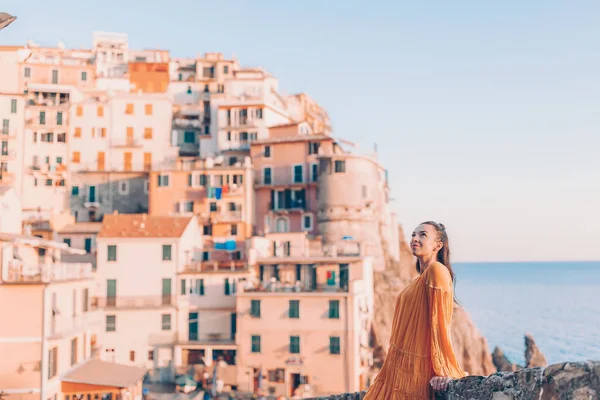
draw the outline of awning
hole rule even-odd
[[[71,248],[65,243],[58,242],[44,239],[32,236],[27,236],[25,235],[0,232],[0,241],[4,242],[8,242],[45,248],[55,249],[59,249],[68,253],[81,255],[88,254],[85,250],[81,249]]]
[[[100,386],[105,386],[119,388],[128,388],[134,386],[142,380],[147,371],[145,368],[136,367],[97,360],[91,360],[63,377],[61,381],[65,383],[73,383]]]

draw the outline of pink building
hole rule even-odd
[[[316,219],[317,207],[318,154],[321,148],[330,151],[333,146],[333,138],[322,134],[314,134],[308,123],[303,122],[269,128],[269,138],[252,142],[250,154],[255,168],[255,225],[257,234],[272,232],[302,232],[317,233]]]

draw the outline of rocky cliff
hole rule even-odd
[[[587,361],[588,362],[554,364],[546,368],[528,368],[513,372],[499,372],[487,377],[479,376],[470,376],[450,383],[448,390],[437,397],[441,399],[454,400],[528,400],[532,399],[549,400],[592,400],[600,398],[600,361]],[[322,400],[361,400],[364,396],[364,392],[360,393],[350,393],[318,398]]]
[[[375,296],[374,321],[374,335],[376,344],[375,355],[375,361],[376,367],[381,366],[385,357],[389,344],[396,297],[418,275],[415,269],[415,261],[408,243],[405,238],[403,230],[399,225],[400,251],[400,262],[396,262],[388,258],[385,271],[374,272]],[[452,323],[452,336],[454,348],[460,363],[470,375],[487,375],[497,371],[494,366],[486,339],[480,333],[468,314],[463,308],[457,307],[454,311]]]

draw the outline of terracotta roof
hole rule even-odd
[[[63,382],[115,387],[120,388],[127,388],[133,386],[143,378],[147,370],[144,368],[129,366],[94,359],[89,361],[73,371],[69,373],[62,378]]]
[[[191,221],[192,217],[154,216],[150,216],[146,214],[105,214],[103,219],[102,226],[98,237],[116,238],[121,237],[129,238],[158,237],[163,237],[176,238],[180,237]]]
[[[100,232],[102,226],[102,222],[79,222],[67,225],[57,232],[63,234],[70,233],[96,233]]]

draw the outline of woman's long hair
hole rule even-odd
[[[454,288],[456,284],[456,279],[455,274],[451,265],[450,256],[450,250],[448,236],[444,225],[433,221],[426,221],[420,225],[429,225],[433,227],[436,231],[438,235],[438,239],[442,242],[443,246],[437,254],[437,261],[443,264],[448,270],[450,274]],[[419,261],[417,258],[416,265],[416,271],[421,275],[421,270]],[[455,295],[455,290],[453,290],[453,296],[455,304],[459,304],[459,303]]]

